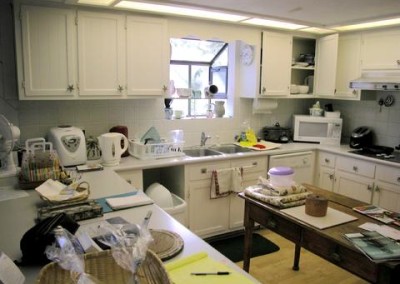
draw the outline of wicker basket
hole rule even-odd
[[[103,283],[122,284],[128,283],[132,276],[131,272],[124,269],[115,262],[110,250],[106,250],[100,252],[85,254],[85,272],[95,277]],[[145,260],[140,267],[137,276],[140,284],[170,284],[171,282],[161,260],[157,256],[154,252],[148,250]],[[53,283],[71,284],[75,283],[71,278],[69,271],[63,269],[56,263],[52,262],[43,267],[41,270],[36,283],[45,284],[55,284]]]

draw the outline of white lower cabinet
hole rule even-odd
[[[117,171],[118,176],[119,175],[129,183],[137,189],[143,190],[143,174],[142,170],[120,170],[122,171]]]
[[[355,158],[341,156],[319,150],[319,168],[318,173],[319,181],[318,186],[324,189],[333,191],[340,194],[393,211],[400,212],[400,168],[383,165]]]
[[[375,168],[375,163],[368,162],[356,159],[341,156],[337,158],[336,164],[335,183],[334,187],[334,191],[340,194],[368,203],[372,203],[372,192],[374,184]]]
[[[335,177],[335,165],[336,157],[334,154],[322,152],[318,152],[318,159],[319,171],[318,175],[319,187],[330,191],[333,191],[334,187]]]
[[[378,206],[384,208],[398,212],[400,212],[400,168],[393,168],[386,166],[381,165],[377,165],[376,170],[376,181],[374,189],[373,204]]]
[[[243,167],[243,188],[256,183],[259,176],[266,177],[267,161],[266,157],[256,157],[254,158],[247,158],[204,163],[193,164],[185,166],[186,198],[188,202],[189,212],[189,227],[192,232],[202,237],[209,237],[215,235],[229,232],[242,227],[244,215],[244,201],[235,195],[237,194],[230,194],[229,196],[215,199],[210,199],[211,174],[213,170],[230,169],[236,167]],[[229,175],[220,174],[218,177],[219,184],[229,182]]]

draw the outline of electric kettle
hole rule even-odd
[[[98,136],[99,145],[102,152],[102,164],[105,166],[115,166],[119,164],[122,154],[127,150],[129,143],[127,138],[123,134],[119,133],[106,133]],[[121,147],[121,144],[125,146]],[[123,144],[120,142],[123,141]]]

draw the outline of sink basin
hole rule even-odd
[[[188,156],[193,157],[200,157],[217,155],[221,155],[222,154],[216,151],[212,150],[211,150],[207,148],[201,148],[197,149],[187,149],[182,151]]]
[[[225,145],[217,146],[213,146],[212,149],[216,151],[228,154],[240,153],[247,152],[251,152],[252,150],[248,148],[246,148],[233,144],[227,144]]]

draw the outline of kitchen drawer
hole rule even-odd
[[[265,157],[258,158],[252,157],[254,158],[244,158],[232,160],[231,165],[233,167],[243,167],[244,173],[260,172],[264,171],[265,173],[262,175],[265,177],[267,173],[267,158]]]
[[[295,243],[300,243],[302,232],[301,234],[302,228],[298,225],[297,225],[292,222],[290,222],[284,218],[273,214],[262,208],[255,206],[250,206],[250,216],[252,216],[255,222],[260,224],[265,227],[278,234]]]
[[[322,152],[319,152],[319,165],[321,166],[330,167],[328,168],[333,168],[335,167],[336,157],[334,154]]]
[[[213,170],[228,169],[231,167],[230,161],[216,161],[218,162],[206,163],[202,163],[186,166],[189,176],[189,180],[193,181],[194,180],[198,180],[211,179],[211,175]]]
[[[380,182],[381,181],[397,185],[400,185],[400,168],[395,168],[381,165],[377,165],[376,170],[376,180],[377,178]]]
[[[314,232],[304,231],[303,238],[302,247],[345,269],[350,269],[356,274],[371,282],[376,282],[378,270],[377,265],[369,260],[365,255],[360,252],[358,252],[318,235]]]
[[[375,174],[375,164],[373,163],[368,162],[356,159],[344,157],[338,157],[336,163],[337,169],[347,172],[371,178],[374,178]]]

